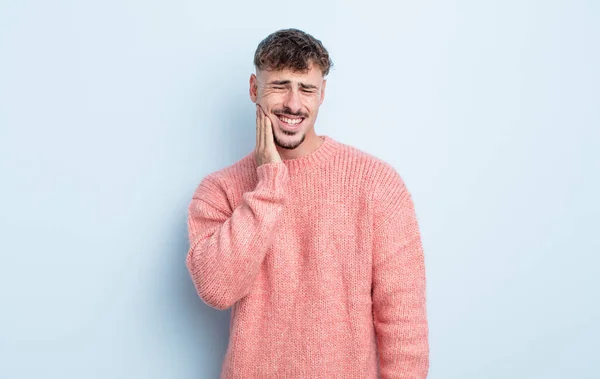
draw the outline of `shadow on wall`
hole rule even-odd
[[[180,215],[179,221],[174,232],[177,236],[177,243],[174,248],[178,254],[166,254],[172,258],[169,276],[177,279],[171,281],[172,287],[166,295],[171,299],[167,300],[178,312],[166,311],[173,320],[169,321],[176,335],[175,342],[178,346],[174,349],[183,361],[182,365],[188,367],[183,373],[194,372],[193,377],[210,378],[215,378],[219,376],[222,361],[226,352],[229,336],[229,330],[230,310],[223,311],[212,308],[206,304],[199,298],[184,261],[189,248],[187,229],[187,207],[185,214]]]
[[[177,342],[181,346],[174,350],[187,358],[184,366],[192,367],[188,372],[194,372],[196,377],[209,378],[218,377],[228,344],[231,310],[222,311],[211,308],[199,298],[184,261],[189,249],[189,240],[187,228],[188,206],[191,199],[185,199],[177,214],[177,221],[172,235],[176,236],[174,247],[176,254],[169,252],[165,255],[172,257],[169,277],[177,278],[168,294],[173,307],[180,310],[171,321],[178,335]],[[203,119],[219,120],[220,125],[202,126],[202,132],[210,138],[203,139],[202,144],[211,144],[219,148],[203,150],[221,152],[222,156],[202,156],[204,162],[222,162],[219,169],[233,163],[252,151],[255,146],[255,120],[254,105],[246,94],[238,91],[235,95],[220,99],[217,107],[208,108],[209,115],[203,115]],[[192,182],[199,183],[202,178],[198,177]],[[232,89],[231,93],[237,92]]]

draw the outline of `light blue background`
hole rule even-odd
[[[315,131],[374,154],[396,166],[414,196],[426,254],[431,356],[430,379],[600,378],[600,241],[600,153],[600,3],[596,1],[502,1],[304,2],[98,1],[3,1],[0,13],[0,378],[217,378],[226,347],[230,312],[211,309],[197,297],[183,262],[188,248],[186,224],[188,202],[200,178],[237,160],[255,148],[254,108],[247,95],[255,45],[270,32],[287,27],[300,27],[323,41],[335,63]]]

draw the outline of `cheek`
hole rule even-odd
[[[270,93],[264,93],[263,95],[259,97],[260,105],[269,110],[270,110],[276,105],[281,103],[280,99],[279,98],[276,94]]]
[[[308,109],[311,114],[315,114],[318,110],[320,103],[319,99],[317,98],[312,98],[305,103],[305,107]]]

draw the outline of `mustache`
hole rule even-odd
[[[298,112],[292,112],[291,109],[287,108],[285,108],[281,110],[275,110],[272,112],[276,115],[287,116],[294,116],[299,117],[308,118],[308,115],[305,113],[300,111]]]

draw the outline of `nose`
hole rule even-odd
[[[284,99],[284,103],[283,105],[288,108],[294,113],[299,113],[301,109],[300,97],[297,89],[290,89],[292,90],[288,91]]]

